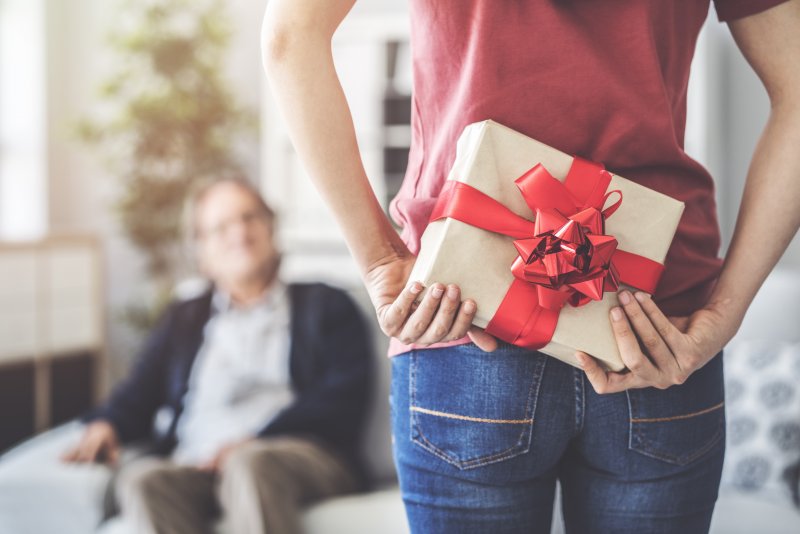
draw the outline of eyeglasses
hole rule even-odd
[[[268,219],[267,214],[260,210],[251,210],[223,220],[199,232],[199,238],[205,238],[218,239],[226,235],[231,228],[237,224],[241,224],[249,229],[256,224],[266,222]]]

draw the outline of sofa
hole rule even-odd
[[[80,434],[80,424],[72,422],[44,433],[18,446],[0,457],[0,534],[84,534],[94,532],[105,534],[132,534],[129,526],[118,517],[104,518],[110,506],[106,490],[111,473],[104,466],[66,466],[59,463],[58,456]],[[363,443],[363,452],[375,481],[375,487],[371,492],[335,498],[312,506],[305,511],[303,519],[306,531],[311,534],[402,534],[408,530],[392,463],[388,407],[389,363],[385,357],[386,341],[375,323],[376,384],[373,403]],[[729,467],[728,456],[735,459],[740,450],[745,461],[750,458],[746,439],[744,444],[729,444],[723,481],[711,528],[713,534],[761,533],[776,534],[800,532],[800,511],[792,501],[790,482],[779,487],[766,483],[773,479],[762,477],[760,486],[751,479],[739,477],[733,467]],[[773,272],[754,302],[742,327],[726,352],[726,381],[728,361],[735,357],[745,361],[764,361],[748,355],[747,351],[756,350],[757,356],[770,351],[771,344],[781,343],[783,359],[790,360],[796,355],[800,371],[800,331],[797,320],[800,315],[800,273],[788,270]],[[790,439],[781,445],[782,456],[788,463],[796,459],[800,467],[800,441],[796,443]],[[564,532],[557,492],[552,530],[553,534]],[[369,301],[362,290],[352,290],[368,317],[374,317]],[[736,404],[728,402],[727,413],[729,423],[737,421]],[[800,399],[800,380],[794,382],[794,398]],[[787,415],[800,423],[800,411]],[[743,469],[744,473],[753,475],[753,469]],[[737,433],[729,428],[729,438]],[[752,371],[745,369],[746,376],[752,376]]]

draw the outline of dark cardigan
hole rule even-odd
[[[291,313],[290,374],[296,400],[261,429],[258,436],[297,435],[310,437],[330,447],[350,463],[362,482],[366,483],[365,471],[359,456],[360,436],[369,402],[371,369],[371,347],[367,325],[357,307],[345,292],[320,283],[288,285]],[[192,366],[203,341],[203,330],[211,315],[211,290],[197,298],[172,304],[149,336],[129,376],[118,385],[105,403],[86,415],[84,421],[103,419],[111,422],[123,443],[152,438],[155,453],[167,455],[175,447],[177,422],[181,415]],[[153,431],[155,413],[166,408],[172,417],[168,429],[158,436]]]

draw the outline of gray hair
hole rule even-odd
[[[219,178],[203,180],[193,187],[185,202],[182,219],[182,232],[184,240],[188,245],[192,245],[200,236],[200,230],[198,218],[198,209],[213,188],[222,184],[228,184],[236,186],[251,196],[272,226],[276,218],[276,213],[266,202],[257,186],[245,177],[238,175]]]

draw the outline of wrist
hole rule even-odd
[[[363,259],[358,263],[361,269],[362,277],[366,276],[375,269],[399,260],[405,260],[414,256],[391,225],[387,222],[386,226],[389,227],[378,234],[375,239],[371,240],[372,246],[364,250]]]
[[[726,323],[734,326],[736,330],[742,321],[752,298],[741,292],[739,284],[730,285],[727,281],[727,277],[723,274],[713,288],[704,307],[713,311],[719,315]]]
[[[115,427],[109,420],[103,419],[98,419],[90,423],[90,427],[110,437],[115,441],[118,441],[118,433]]]
[[[723,295],[713,293],[703,308],[712,313],[717,318],[718,332],[721,337],[721,348],[725,346],[736,333],[741,325],[746,309],[746,305],[742,305],[735,297]]]

